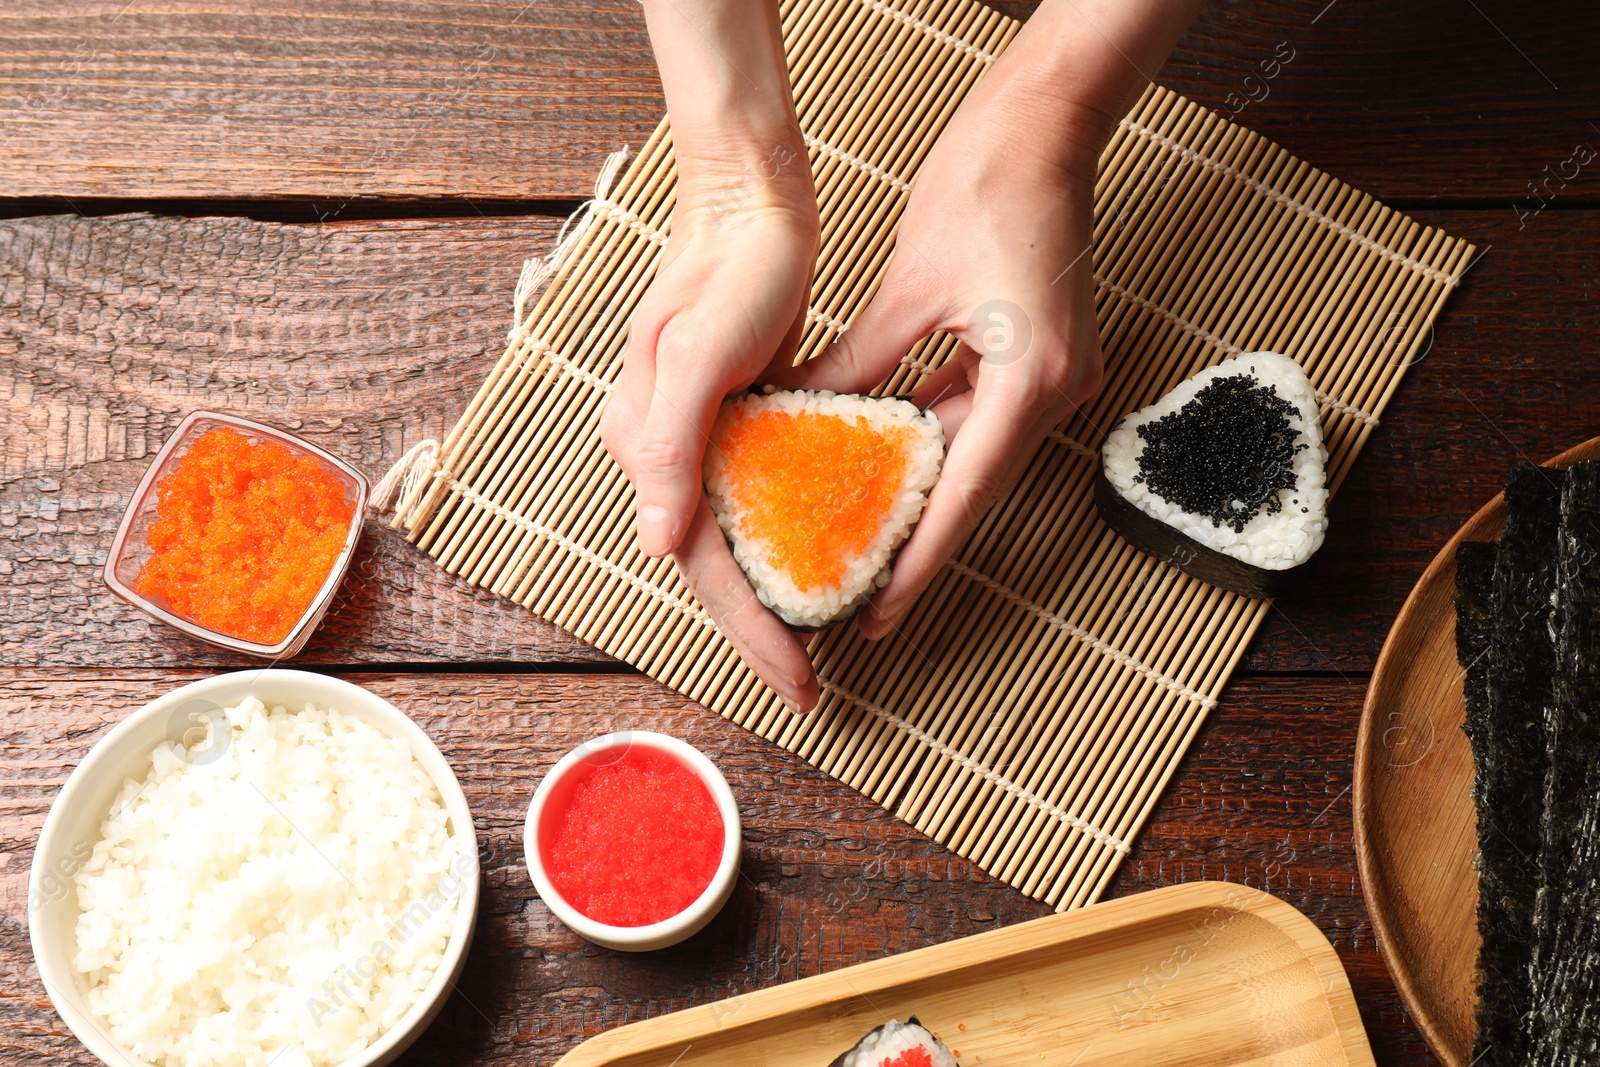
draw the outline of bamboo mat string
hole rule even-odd
[[[579,240],[598,212],[603,213],[614,208],[608,198],[617,175],[629,156],[629,146],[609,154],[596,179],[593,197],[583,203],[564,220],[551,251],[545,257],[535,257],[525,261],[514,290],[513,305],[513,331],[507,343],[516,343],[518,331],[525,326],[524,308],[527,301],[556,270],[572,246]]]
[[[389,511],[391,504],[411,500],[438,467],[439,441],[429,438],[418,442],[405,452],[372,489],[368,504],[379,513]]]
[[[1348,472],[1471,258],[1472,245],[1416,223],[1184,98],[1152,85],[1117,129],[1102,156],[1094,199],[1093,283],[1106,375],[1100,392],[1049,433],[1018,482],[940,572],[896,636],[873,643],[840,626],[810,639],[823,697],[812,715],[795,716],[744,666],[668,561],[645,558],[633,544],[633,491],[599,442],[598,421],[622,365],[627,323],[653,276],[671,227],[676,172],[665,120],[636,155],[613,154],[548,255],[528,260],[518,280],[507,348],[447,439],[413,444],[373,491],[375,506],[395,505],[394,524],[450,572],[519,603],[846,782],[997,877],[1062,909],[1099,898],[1266,615],[1269,604],[1221,592],[1135,551],[1098,521],[1091,482],[1105,429],[1205,366],[1265,348],[1296,357],[1313,381],[1322,411],[1332,491]],[[781,0],[786,49],[822,223],[822,243],[797,358],[813,358],[844,333],[878,288],[919,169],[955,110],[1020,27],[973,0]],[[941,332],[915,345],[876,393],[905,393],[956,355],[957,339]]]
[[[1139,308],[1165,320],[1187,334],[1215,347],[1233,357],[1246,354],[1246,350],[1184,319],[1175,313],[1096,274],[1095,280],[1097,287]],[[1377,417],[1318,388],[1316,398],[1321,406],[1333,409],[1374,427],[1380,425]]]

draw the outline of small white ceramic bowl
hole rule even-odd
[[[96,744],[69,778],[50,809],[35,850],[29,884],[29,927],[32,949],[41,979],[58,1014],[91,1053],[112,1067],[149,1067],[116,1043],[85,1002],[82,980],[72,966],[78,909],[72,876],[100,838],[100,826],[127,777],[143,778],[149,772],[151,752],[164,741],[194,739],[200,717],[240,703],[247,695],[292,708],[308,702],[358,716],[391,737],[404,738],[439,790],[454,834],[470,861],[440,968],[415,1004],[382,1039],[340,1067],[381,1067],[396,1059],[437,1016],[463,970],[474,931],[480,880],[475,834],[466,799],[449,764],[425,733],[395,706],[363,688],[335,678],[295,670],[261,669],[214,676],[169,692],[131,714]]]
[[[587,940],[609,948],[625,951],[648,951],[675,945],[702,929],[725,905],[737,880],[742,843],[741,821],[733,794],[722,774],[703,753],[677,738],[650,731],[626,731],[600,736],[578,747],[555,764],[537,788],[529,808],[524,830],[525,858],[537,892],[561,922]],[[582,766],[607,765],[635,746],[648,747],[672,757],[695,773],[706,785],[722,817],[724,829],[723,855],[709,885],[687,909],[661,922],[637,927],[612,926],[587,917],[562,898],[551,883],[545,868],[542,840],[555,830],[555,820],[577,784],[571,772]]]

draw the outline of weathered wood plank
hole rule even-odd
[[[1600,202],[1600,183],[1595,172],[1600,132],[1591,122],[1600,88],[1600,8],[1554,0],[1424,0],[1400,4],[1353,4],[1336,0],[1212,1],[1177,47],[1158,80],[1279,143],[1297,155],[1382,201],[1488,201],[1509,212],[1513,200],[1531,206],[1529,183],[1542,183],[1547,165],[1556,174],[1580,142],[1591,146],[1587,165],[1571,166],[1549,188],[1560,199]]]
[[[0,12],[0,197],[312,198],[333,212],[351,198],[571,199],[585,196],[607,151],[640,142],[662,113],[659,87],[639,8],[626,0],[494,4],[486,0],[370,5],[356,0],[268,5],[184,0],[155,7],[125,0],[31,0]],[[1383,199],[1492,199],[1507,206],[1585,142],[1600,145],[1590,121],[1600,82],[1600,8],[1557,0],[1356,4],[1308,0],[1216,0],[1184,39],[1157,79],[1278,140],[1305,159]],[[1600,199],[1589,172],[1548,187],[1562,198]],[[1032,4],[1003,3],[1006,13],[1025,18]]]
[[[210,404],[291,426],[377,476],[416,440],[448,430],[500,348],[516,271],[523,256],[547,248],[555,223],[542,218],[288,225],[243,220],[51,217],[0,222],[0,433],[0,654],[9,665],[172,666],[240,662],[154,625],[106,594],[97,575],[122,508],[154,450],[187,411]],[[1309,590],[1279,604],[1245,664],[1251,670],[1367,671],[1402,600],[1439,545],[1491,494],[1517,456],[1545,457],[1600,431],[1600,395],[1590,388],[1598,363],[1580,340],[1600,332],[1600,212],[1551,210],[1519,229],[1510,212],[1427,212],[1423,218],[1490,247],[1456,296],[1426,357],[1413,369],[1335,504],[1331,536]],[[374,530],[340,602],[302,658],[310,663],[549,661],[598,656],[522,610],[455,582],[397,537]]]
[[[154,453],[188,410],[219,407],[295,430],[378,478],[410,444],[446,433],[501,350],[521,260],[549,247],[559,220],[537,217],[486,222],[284,226],[233,219],[176,220],[141,217],[94,220],[54,217],[0,223],[0,408],[4,439],[0,446],[0,654],[7,663],[198,664],[245,662],[168,632],[108,595],[98,575],[123,508]],[[376,522],[335,607],[305,657],[308,661],[523,660],[596,659],[599,654],[513,605],[456,581]]]
[[[1311,917],[1339,951],[1356,995],[1377,1062],[1385,1067],[1419,1067],[1438,1063],[1410,1021],[1378,952],[1361,894],[1351,841],[1353,821],[1351,789],[1354,747],[1368,675],[1354,672],[1345,678],[1236,675],[1145,827],[1118,876],[1112,895],[1122,895],[1177,882],[1211,879],[1245,883],[1278,895]]]
[[[828,776],[646,679],[633,677],[448,675],[352,675],[403,708],[436,740],[458,774],[475,815],[485,876],[478,933],[461,992],[407,1060],[412,1063],[547,1063],[587,1035],[629,1021],[1035,917],[1046,909],[989,878]],[[1364,680],[1243,678],[1230,689],[1122,870],[1117,894],[1195,879],[1224,879],[1269,889],[1308,913],[1334,942],[1352,977],[1380,1063],[1412,1065],[1432,1063],[1400,1011],[1367,927],[1350,851],[1350,759]],[[673,950],[635,957],[587,946],[555,921],[533,891],[521,857],[521,823],[534,786],[552,761],[589,736],[629,727],[661,729],[703,748],[728,775],[746,824],[745,876],[727,910],[702,934]],[[194,673],[11,671],[0,677],[0,856],[0,1043],[5,1063],[49,1057],[72,1063],[92,1063],[49,1008],[27,948],[25,881],[33,843],[54,793],[94,741],[132,708]]]
[[[622,0],[495,3],[490,0],[372,4],[354,0],[319,3],[203,3],[187,0],[152,7],[118,0],[9,4],[0,15],[0,37],[9,43],[0,62],[1,196],[326,198],[334,211],[343,197],[418,197],[528,199],[584,196],[606,154],[627,143],[637,146],[661,118],[659,84],[638,5]]]

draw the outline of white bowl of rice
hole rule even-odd
[[[391,1062],[434,1020],[461,975],[474,927],[479,885],[477,847],[466,799],[447,762],[424,732],[394,705],[351,683],[307,672],[266,668],[209,678],[166,694],[130,715],[93,748],[56,797],[39,838],[30,875],[29,928],[36,965],[56,1011],[92,1054],[115,1067],[373,1067]]]

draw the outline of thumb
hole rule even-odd
[[[723,395],[716,383],[682,371],[683,361],[659,360],[643,429],[632,455],[629,474],[635,488],[638,540],[641,550],[652,557],[665,556],[675,550],[686,535],[702,496],[702,463],[708,438]]]
[[[812,360],[782,372],[773,380],[784,389],[824,389],[842,393],[866,393],[885,380],[912,347],[933,331],[935,319],[931,298],[915,292],[902,275],[892,270],[877,293],[835,343]]]

